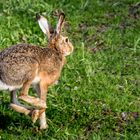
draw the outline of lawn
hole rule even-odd
[[[33,0],[0,0],[0,51],[14,44],[23,43],[37,44],[43,47],[47,47],[47,39],[41,31],[35,18],[36,13],[40,13],[49,19],[50,22],[54,27],[58,18],[54,14],[59,10],[64,11],[66,15],[66,23],[63,31],[65,35],[68,35],[74,46],[74,53],[67,58],[67,63],[64,68],[58,84],[51,87],[49,89],[47,101],[48,107],[46,113],[49,126],[47,130],[40,131],[38,128],[38,123],[32,124],[31,119],[27,116],[18,113],[9,108],[10,99],[8,91],[0,91],[0,139],[5,140],[66,140],[114,140],[118,139],[135,140],[140,140],[140,56],[140,3],[136,0],[61,0],[63,1],[57,0]],[[31,89],[30,94],[36,93]]]

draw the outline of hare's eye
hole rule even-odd
[[[65,40],[66,44],[69,40],[67,37]]]

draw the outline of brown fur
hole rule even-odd
[[[64,59],[61,54],[57,50],[49,48],[41,48],[33,45],[25,44],[20,44],[11,47],[1,52],[0,59],[0,80],[9,85],[20,85],[29,80],[32,80],[35,76],[35,72],[38,68],[38,71],[39,75],[44,71],[48,73],[48,75],[53,75],[55,71],[60,71],[62,68]]]
[[[51,32],[49,31],[50,29],[48,24],[47,26],[47,21],[44,17],[40,16],[37,17],[41,28],[47,35],[49,40],[48,47],[44,48],[39,47],[34,45],[24,44],[20,44],[12,46],[11,47],[4,50],[0,53],[0,81],[6,85],[15,87],[15,89],[14,90],[21,88],[19,99],[20,99],[30,104],[34,105],[37,109],[30,109],[16,102],[11,104],[11,107],[18,112],[23,113],[26,115],[31,115],[33,122],[35,122],[39,117],[40,121],[40,128],[43,129],[47,128],[46,118],[45,117],[46,99],[48,87],[49,86],[56,82],[59,78],[63,67],[66,62],[66,60],[65,56],[70,54],[73,50],[73,46],[72,45],[69,41],[67,37],[64,37],[60,35],[64,20],[64,14],[60,14],[59,20],[57,26],[56,31]],[[30,89],[31,84],[36,84],[38,88],[37,93],[38,91],[39,98],[33,97],[28,95],[29,87]],[[33,82],[36,77],[40,80],[36,82],[38,83],[33,83]]]

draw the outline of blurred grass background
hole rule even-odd
[[[138,0],[61,0],[63,1],[55,0],[48,1],[46,0],[0,0],[0,49],[2,50],[14,44],[23,43],[29,43],[39,45],[43,47],[47,47],[47,40],[45,36],[41,31],[35,19],[35,14],[38,12],[47,17],[51,24],[55,27],[57,20],[53,13],[55,13],[58,9],[64,11],[66,15],[66,23],[64,29],[64,34],[68,36],[73,43],[75,49],[73,54],[67,58],[68,63],[65,65],[58,85],[50,87],[47,100],[48,107],[46,113],[49,126],[48,130],[40,131],[38,129],[38,124],[32,124],[30,118],[21,114],[17,113],[9,108],[9,94],[5,91],[1,91],[0,98],[0,139],[5,140],[12,139],[24,140],[22,139],[33,140],[47,139],[56,140],[60,139],[79,140],[85,139],[92,140],[132,139],[139,140],[140,138],[140,66],[140,4]],[[31,88],[30,94],[34,93]]]

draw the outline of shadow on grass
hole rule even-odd
[[[2,103],[2,108],[4,109],[0,110],[0,129],[5,130],[9,129],[11,127],[19,127],[19,126],[23,128],[27,127],[26,128],[30,127],[28,128],[32,127],[31,120],[29,121],[28,117],[22,114],[16,112],[12,112],[12,111],[9,107],[9,103]],[[4,110],[6,111],[3,111]]]
[[[8,126],[13,122],[15,122],[15,120],[13,120],[13,119],[10,115],[6,114],[3,114],[1,111],[0,114],[0,129],[4,129],[2,130],[7,129]],[[17,119],[17,121],[18,121],[18,120]]]

